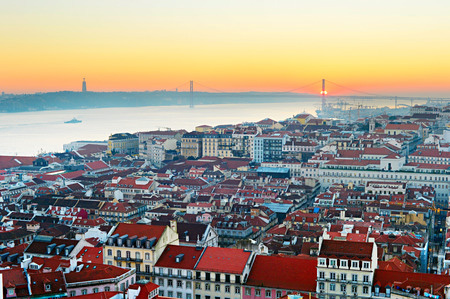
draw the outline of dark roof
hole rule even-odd
[[[202,253],[204,248],[197,249],[196,247],[188,246],[168,245],[160,257],[154,267],[163,267],[183,269],[188,269],[192,270],[196,264]],[[183,255],[182,258],[179,258],[179,261],[177,263],[177,257],[180,257]]]
[[[240,249],[228,248],[211,247],[207,247],[198,264],[196,267],[196,270],[205,271],[238,274],[242,274],[246,264],[251,254],[251,253]]]
[[[366,259],[371,259],[374,243],[357,242],[347,241],[324,240],[320,249],[320,256],[351,258]]]
[[[56,255],[56,247],[63,244],[67,247],[72,245],[75,247],[78,243],[79,241],[63,239],[59,239],[50,237],[43,237],[37,236],[24,252],[29,253],[40,254],[49,255]],[[47,250],[47,246],[52,244],[56,244],[56,245],[49,254],[48,254]],[[65,254],[62,250],[61,255]]]
[[[278,256],[271,256],[257,255],[252,267],[246,284],[258,287],[266,287],[302,291],[315,292],[316,288],[317,268],[317,259],[313,258]]]

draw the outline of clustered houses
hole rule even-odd
[[[126,292],[130,299],[166,297],[194,299],[257,299],[296,296],[323,298],[402,298],[411,297],[446,298],[450,289],[450,213],[448,215],[450,131],[443,126],[448,120],[448,109],[415,107],[409,116],[377,116],[348,124],[304,114],[279,122],[270,119],[236,125],[198,126],[194,132],[165,130],[111,135],[108,146],[92,145],[40,157],[0,157],[0,266],[5,298],[26,297],[44,298],[89,296],[118,299]]]

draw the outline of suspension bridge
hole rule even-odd
[[[434,102],[438,104],[444,105],[449,103],[450,98],[423,97],[411,96],[401,96],[375,93],[356,89],[325,79],[323,79],[288,90],[279,90],[267,91],[267,93],[287,95],[301,95],[314,97],[321,96],[321,110],[324,111],[333,106],[338,106],[342,109],[346,110],[347,107],[367,108],[376,107],[376,101],[381,100],[390,102],[394,109],[405,107],[411,107],[416,103],[430,103]],[[194,109],[195,93],[209,93],[232,94],[237,92],[235,91],[218,89],[207,85],[197,81],[190,80],[170,89],[166,89],[167,92],[189,92],[189,107]],[[364,102],[370,102],[371,105],[363,105]],[[331,90],[326,90],[328,86]],[[241,93],[245,91],[238,91]]]

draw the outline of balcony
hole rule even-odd
[[[140,271],[135,273],[137,274],[135,275],[144,276],[151,276],[153,275],[152,272],[148,272]]]
[[[115,256],[114,259],[114,260],[119,261],[131,262],[135,262],[139,263],[143,262],[143,259],[140,259],[128,257],[119,257]]]

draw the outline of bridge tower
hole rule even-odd
[[[191,79],[190,84],[190,108],[194,108],[194,104],[193,93],[194,91],[193,86],[193,82]]]
[[[321,92],[322,98],[322,114],[327,109],[326,106],[327,106],[326,103],[326,97],[325,97],[327,93],[326,89],[325,88],[325,79],[322,79],[322,88]]]

